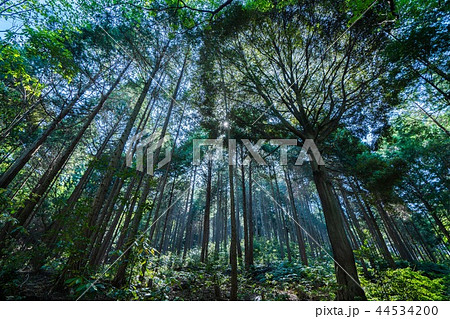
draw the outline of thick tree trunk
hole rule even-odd
[[[314,181],[318,192],[324,214],[325,220],[335,262],[336,277],[339,288],[336,298],[339,300],[366,300],[366,296],[359,282],[354,255],[350,244],[345,232],[341,214],[341,209],[335,196],[324,165],[318,165],[315,161],[311,161]]]

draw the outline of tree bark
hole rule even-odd
[[[100,111],[111,94],[120,82],[131,63],[130,61],[125,67],[111,86],[107,93],[102,96],[98,104],[91,112],[85,122],[69,145],[57,158],[52,165],[48,168],[32,191],[31,195],[26,202],[24,208],[17,213],[18,225],[25,227],[30,223],[34,215],[33,210],[41,197],[47,190],[49,186],[55,178],[74,150],[82,138],[84,134],[96,116]]]
[[[0,177],[0,188],[7,188],[8,186],[30,159],[47,139],[53,131],[57,128],[60,123],[69,113],[73,108],[78,101],[82,96],[93,84],[97,80],[101,73],[97,73],[94,77],[90,79],[88,83],[81,88],[73,99],[69,103],[60,113],[50,124],[45,130],[33,143],[28,146],[26,150],[22,152],[21,156],[15,160],[13,164],[9,167],[7,171],[3,173]]]
[[[303,265],[308,266],[308,261],[306,253],[305,243],[303,238],[302,231],[298,214],[295,203],[295,201],[290,178],[288,173],[285,168],[284,171],[285,179],[288,191],[289,199],[290,199],[291,207],[292,212],[296,231],[299,254],[301,258]]]
[[[212,169],[212,162],[210,159],[207,164],[207,170],[208,170],[207,174],[206,197],[205,210],[203,224],[203,238],[202,243],[201,256],[200,261],[203,263],[207,263],[208,255],[208,250],[210,227],[210,220],[211,198],[211,191]]]
[[[237,292],[238,288],[237,275],[237,242],[236,219],[235,207],[234,188],[234,181],[233,166],[229,164],[229,169],[228,171],[229,175],[230,197],[230,217],[231,229],[230,252],[231,276],[231,283],[230,300],[237,300]]]
[[[249,183],[249,189],[248,193],[249,197],[248,204],[248,250],[249,254],[248,261],[248,266],[252,266],[254,263],[254,254],[253,256],[254,248],[254,236],[253,215],[253,204],[252,183],[252,167],[251,162],[248,168],[249,174],[248,173]]]
[[[394,243],[402,259],[404,259],[410,262],[414,262],[414,259],[405,245],[393,224],[391,222],[389,217],[382,204],[380,200],[377,200],[375,205],[386,227],[386,229]]]
[[[322,206],[332,249],[335,262],[336,276],[337,282],[340,287],[335,297],[339,300],[366,300],[366,296],[359,282],[354,255],[350,244],[345,232],[341,214],[341,208],[335,196],[324,165],[318,165],[315,159],[310,162],[313,173],[313,177],[319,196]]]

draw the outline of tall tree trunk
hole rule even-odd
[[[50,124],[40,136],[23,151],[19,158],[16,159],[13,164],[9,167],[7,171],[3,173],[0,177],[0,188],[7,188],[10,183],[26,164],[47,139],[53,131],[57,128],[60,123],[69,113],[78,101],[82,96],[93,84],[97,80],[101,73],[99,73],[89,80],[88,84],[85,85],[78,91],[76,95],[69,103]]]
[[[109,223],[112,216],[114,210],[114,206],[124,183],[124,179],[119,177],[115,182],[100,217],[98,223],[99,227],[97,227],[91,237],[90,241],[90,245],[88,251],[90,252],[89,263],[90,266],[99,266],[94,262],[99,259],[100,255],[101,244],[105,235],[107,226]]]
[[[359,238],[361,242],[361,244],[364,244],[366,237],[363,231],[361,224],[360,224],[358,219],[355,214],[348,198],[347,193],[342,184],[339,184],[340,191],[344,202],[344,206],[354,226]],[[374,269],[375,267],[375,262],[371,253],[368,257],[370,264]],[[360,261],[364,264],[364,259]],[[358,243],[358,249],[360,249],[359,245]]]
[[[341,285],[335,297],[339,300],[366,300],[365,294],[360,284],[357,272],[354,255],[350,244],[345,232],[341,214],[341,208],[333,192],[333,188],[328,176],[324,165],[318,165],[315,159],[310,162],[313,173],[313,177],[319,196],[324,214],[325,220],[335,262],[336,277],[338,285]]]
[[[133,223],[128,236],[124,251],[124,258],[120,264],[113,282],[115,286],[120,287],[125,284],[125,278],[126,270],[130,262],[129,258],[132,251],[132,246],[135,240],[145,206],[153,178],[152,176],[145,178],[144,186],[135,215],[134,214]],[[163,139],[167,131],[173,108],[175,104],[177,96],[187,63],[188,54],[186,53],[182,68],[175,88],[171,98],[165,121],[159,137],[160,140]],[[150,229],[149,241],[151,241],[156,229],[157,222],[159,219],[158,211],[156,211],[154,216],[153,223]],[[161,148],[156,149],[154,156],[156,162],[158,160]],[[170,169],[170,163],[167,169]]]
[[[363,198],[364,202],[364,205],[359,196],[360,189],[352,183],[350,181],[350,185],[353,191],[356,201],[358,204],[369,229],[376,241],[384,258],[392,268],[395,268],[396,266],[395,262],[387,246],[380,229],[367,202]]]
[[[221,232],[221,208],[222,210],[221,201],[222,197],[221,195],[222,189],[221,178],[222,178],[220,170],[218,171],[217,186],[217,190],[216,195],[217,199],[216,208],[216,214],[214,219],[215,221],[215,257],[217,260],[219,252],[220,248]]]
[[[375,205],[386,227],[386,229],[394,243],[402,259],[404,259],[412,263],[414,260],[413,256],[410,253],[408,249],[405,245],[398,232],[394,226],[391,221],[380,200],[377,200]]]
[[[240,213],[239,198],[238,192],[237,190],[238,186],[236,185],[235,205],[236,215],[236,221],[237,245],[237,249],[238,263],[241,263],[242,259],[242,250],[241,243],[242,233],[241,229],[239,211]],[[238,177],[237,173],[237,169],[233,169],[234,174],[234,178],[237,184]]]
[[[244,165],[241,164],[241,168],[242,200],[243,213],[244,235],[244,259],[247,269],[250,265],[249,256],[250,258],[249,245],[249,240],[248,219],[247,206],[246,191],[245,176],[245,172]],[[241,152],[241,157],[243,161],[242,151]]]
[[[288,191],[289,199],[291,204],[291,208],[295,225],[294,226],[296,230],[297,240],[299,252],[303,265],[308,266],[308,260],[307,258],[305,245],[302,233],[302,231],[298,214],[295,203],[294,195],[293,192],[290,178],[288,173],[286,169],[284,169],[285,179]]]
[[[285,256],[283,238],[283,227],[281,221],[280,213],[280,209],[279,205],[274,205],[275,214],[273,217],[273,225],[275,237],[276,237],[279,244],[280,250],[280,258],[283,260]],[[268,171],[269,177],[269,181],[272,197],[275,198],[277,197],[273,183],[273,179],[277,177],[272,173],[273,166],[269,166]]]
[[[237,275],[237,241],[236,218],[235,206],[234,187],[234,181],[233,166],[229,164],[229,169],[228,171],[229,175],[230,197],[230,217],[231,229],[230,252],[231,276],[231,283],[230,300],[237,300],[237,292],[238,288]]]
[[[211,196],[211,191],[212,169],[212,160],[210,159],[207,164],[207,171],[208,169],[207,176],[206,197],[205,210],[203,222],[203,237],[200,262],[207,263],[208,255],[208,251],[210,223]]]
[[[42,176],[37,184],[33,189],[29,198],[25,203],[24,208],[20,210],[17,214],[18,225],[25,227],[30,223],[34,215],[33,210],[41,197],[46,191],[70,156],[97,114],[98,114],[111,94],[120,82],[123,76],[131,63],[130,61],[125,67],[111,86],[107,93],[102,96],[97,106],[93,109],[75,137],[67,148],[59,155]]]
[[[63,227],[63,225],[66,219],[72,211],[76,203],[80,197],[94,169],[94,163],[99,160],[113,135],[115,134],[119,125],[121,121],[121,117],[109,132],[94,156],[94,157],[89,163],[87,168],[80,179],[69,197],[60,210],[54,218],[54,220],[45,235],[44,240],[48,245],[52,246],[55,242],[57,238],[59,232]]]
[[[163,250],[166,232],[167,230],[169,217],[172,210],[171,208],[170,208],[172,204],[173,196],[175,188],[176,177],[174,177],[174,179],[172,183],[172,185],[169,196],[168,207],[169,207],[165,217],[165,221],[164,222],[161,237],[160,239],[159,250],[161,256]],[[143,271],[143,274],[145,274],[145,271]]]
[[[98,215],[102,207],[109,188],[118,167],[119,167],[125,144],[129,137],[135,122],[149,91],[153,80],[160,67],[164,54],[164,50],[157,58],[151,74],[148,78],[128,120],[127,124],[118,141],[114,152],[105,174],[94,198],[92,206],[87,218],[87,226],[85,229],[85,234],[87,238],[90,238],[91,232],[95,227],[95,223]]]
[[[115,214],[112,222],[102,241],[99,251],[95,259],[92,264],[95,265],[99,265],[101,264],[108,249],[112,243],[112,240],[116,229],[121,217],[128,200],[133,190],[136,180],[134,177],[128,186],[123,199],[120,205]]]
[[[195,189],[195,185],[196,177],[197,166],[194,167],[193,180],[191,190],[191,196],[189,204],[189,208],[187,212],[186,233],[185,239],[184,248],[182,259],[184,260],[187,254],[187,252],[190,247],[190,239],[192,231],[192,225],[194,217],[193,206],[193,201]]]
[[[249,197],[248,204],[248,248],[249,255],[248,260],[248,266],[252,266],[254,263],[254,258],[253,254],[254,250],[254,236],[253,215],[253,204],[252,183],[252,167],[251,162],[248,169],[249,173],[249,178],[248,176],[249,182],[249,189],[248,193]]]

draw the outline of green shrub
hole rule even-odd
[[[445,292],[442,278],[435,279],[431,279],[423,275],[423,272],[415,271],[408,267],[408,268],[389,270],[383,272],[376,278],[376,282],[370,282],[362,278],[362,283],[365,289],[367,296],[370,300],[387,300],[391,301],[402,300],[445,300]]]

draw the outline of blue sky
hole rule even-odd
[[[5,19],[0,18],[0,31],[4,31],[8,29],[12,26],[12,20],[8,21],[3,20]]]

